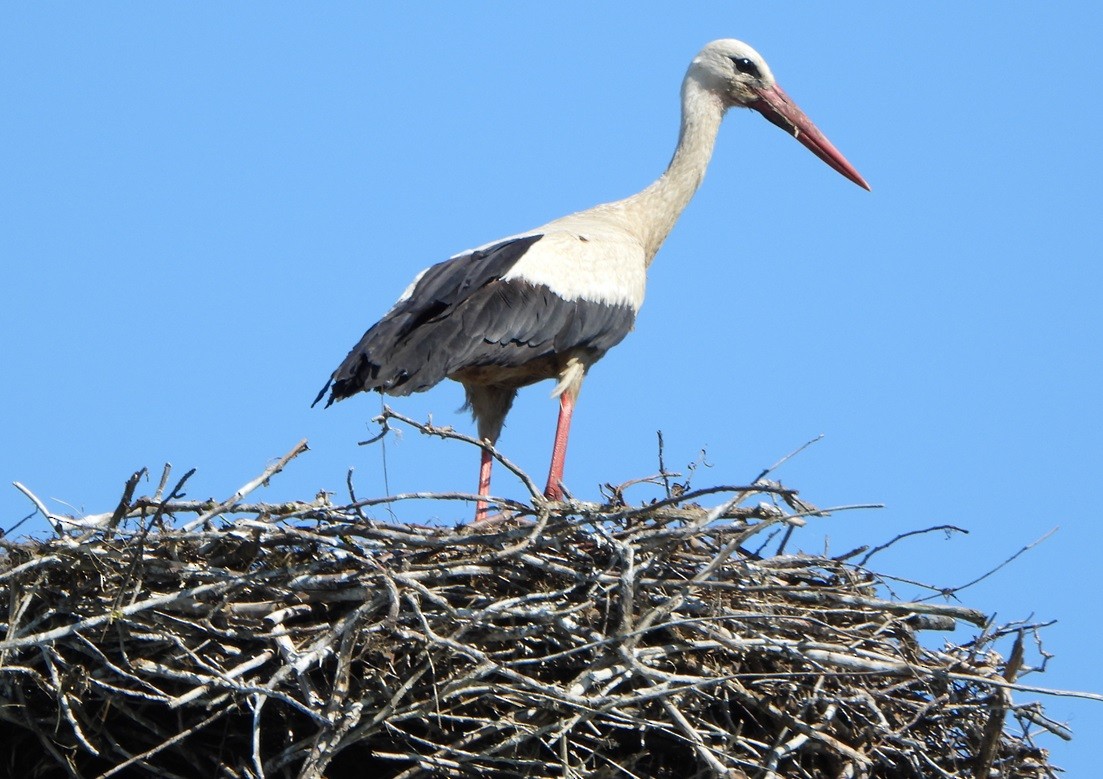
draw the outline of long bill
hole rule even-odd
[[[848,179],[867,190],[871,189],[867,182],[779,86],[775,85],[770,87],[755,90],[760,99],[747,105],[756,110],[772,123],[789,133],[828,165]]]

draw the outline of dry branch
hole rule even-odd
[[[106,514],[70,519],[47,514],[60,534],[48,540],[0,543],[0,736],[10,774],[123,775],[277,777],[367,776],[686,777],[1054,777],[1045,752],[1033,742],[1039,728],[1067,736],[1035,703],[1017,706],[1011,698],[1025,672],[1022,636],[1037,627],[987,628],[966,642],[935,647],[923,631],[987,625],[986,616],[965,606],[890,600],[878,574],[847,560],[782,552],[788,533],[772,554],[747,552],[746,541],[772,528],[791,529],[819,513],[792,490],[767,482],[675,494],[663,469],[669,497],[650,505],[624,506],[620,488],[613,504],[548,503],[536,492],[529,503],[500,502],[521,517],[478,527],[427,527],[383,521],[371,512],[411,495],[331,505],[329,498],[280,504],[244,503],[248,494],[306,448],[303,442],[224,502],[188,501],[169,491],[167,467],[153,496],[134,497],[141,472],[127,481],[118,507]],[[1011,630],[1017,641],[1014,657],[1005,663],[995,644]],[[464,517],[474,495],[420,496],[451,499]],[[434,435],[464,437],[384,413]],[[709,496],[720,502],[710,508],[691,502]]]

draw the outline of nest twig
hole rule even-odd
[[[960,605],[887,599],[879,575],[846,559],[749,550],[751,539],[798,525],[817,510],[780,485],[765,482],[726,489],[719,506],[700,507],[689,492],[647,505],[567,503],[510,502],[514,517],[484,526],[430,527],[381,521],[371,513],[379,498],[334,505],[326,496],[294,504],[245,503],[249,492],[306,447],[302,444],[221,504],[186,500],[164,472],[154,496],[134,497],[138,478],[129,480],[115,512],[76,520],[48,515],[61,532],[47,540],[4,543],[0,577],[0,739],[6,746],[0,769],[19,776],[63,772],[70,776],[385,777],[472,776],[581,777],[1055,777],[1034,735],[1041,730],[1067,735],[1034,704],[1016,704],[1010,696],[1025,668],[1021,643],[1037,626],[992,627],[984,614]],[[965,643],[932,648],[919,635],[964,623],[981,630]],[[994,643],[1010,632],[1020,638],[1008,662],[996,652]]]

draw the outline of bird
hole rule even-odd
[[[676,148],[664,173],[638,194],[564,216],[537,228],[505,237],[459,253],[420,272],[389,311],[363,335],[330,377],[312,405],[330,393],[325,406],[367,390],[399,397],[430,389],[447,378],[461,383],[482,447],[475,521],[488,520],[492,453],[519,388],[552,378],[559,409],[545,496],[550,501],[563,501],[563,471],[573,411],[588,369],[630,333],[643,302],[648,267],[703,180],[723,117],[731,107],[752,109],[789,134],[841,175],[868,191],[868,183],[779,86],[763,57],[749,45],[733,38],[711,41],[692,59],[681,86],[681,124]]]

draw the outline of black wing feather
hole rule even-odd
[[[363,390],[378,390],[395,396],[426,390],[459,369],[480,366],[518,367],[569,349],[588,349],[596,358],[624,338],[633,326],[635,312],[626,305],[614,306],[582,300],[565,300],[544,286],[500,280],[542,236],[536,235],[519,238],[434,265],[421,276],[409,297],[399,303],[365,334],[334,373],[314,403],[331,391],[327,405]]]

